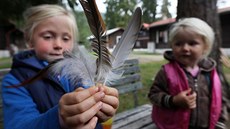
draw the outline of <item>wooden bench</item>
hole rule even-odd
[[[152,105],[150,104],[144,104],[146,105],[139,106],[135,108],[119,113],[114,116],[113,122],[112,129],[157,129],[155,125],[152,121],[151,117]]]
[[[113,121],[112,129],[156,129],[156,128],[151,118],[152,105],[149,104],[138,106],[138,99],[137,92],[143,87],[142,85],[140,71],[139,63],[138,59],[130,59],[125,61],[123,69],[124,71],[122,78],[117,81],[115,85],[111,86],[118,89],[119,94],[123,94],[125,93],[132,92],[133,94],[134,108],[117,114],[114,116]]]
[[[114,87],[118,90],[119,94],[123,94],[125,93],[132,92],[133,94],[134,107],[137,107],[138,105],[138,100],[137,91],[143,87],[141,82],[141,78],[140,71],[139,63],[138,59],[128,59],[130,60],[126,60],[122,69],[123,71],[124,69],[123,73],[122,78],[113,83],[115,84],[111,86]]]

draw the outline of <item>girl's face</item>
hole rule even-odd
[[[172,48],[175,59],[181,64],[185,66],[183,67],[190,67],[192,68],[198,65],[199,60],[203,58],[204,53],[207,48],[206,49],[205,43],[202,37],[203,36],[198,35],[195,33],[186,29],[187,28],[183,28],[174,38],[174,39],[172,42]]]
[[[73,34],[67,21],[67,16],[55,16],[57,17],[52,17],[47,19],[43,21],[35,28],[33,36],[31,41],[30,42],[31,47],[34,48],[36,54],[38,58],[46,61],[50,62],[57,59],[62,58],[63,58],[63,52],[66,51],[71,51],[73,48],[74,43]]]

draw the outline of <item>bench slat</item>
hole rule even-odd
[[[148,104],[142,106],[140,106],[137,108],[132,109],[118,114],[115,116],[114,121],[112,127],[112,129],[138,129],[142,128],[149,129],[156,129],[154,123],[152,121],[151,116],[152,106]]]
[[[115,125],[114,126],[115,129],[118,128],[116,129],[121,129],[124,125],[124,127],[135,122],[136,124],[140,119],[142,123],[142,119],[143,119],[147,116],[151,114],[151,110],[145,110],[141,112],[142,113],[137,112],[134,114],[130,116],[128,116],[125,118],[118,121],[115,121],[114,122]],[[120,123],[118,124],[116,124],[116,122]],[[138,126],[137,124],[136,126]]]
[[[119,94],[123,94],[129,92],[135,91],[142,88],[142,83],[141,82],[137,82],[135,83],[129,84],[121,86],[116,87],[114,87],[118,90]]]
[[[124,64],[125,65],[135,65],[139,64],[139,61],[136,59],[129,59],[125,61]]]
[[[126,76],[125,76],[115,81],[112,81],[113,85],[112,87],[115,87],[127,84],[132,83],[136,83],[134,82],[140,81],[141,77],[140,74],[134,74]]]
[[[7,69],[0,69],[0,76],[2,80],[2,77],[10,71],[10,68],[5,68]],[[1,81],[1,80],[0,79],[0,81]]]
[[[122,73],[123,75],[123,76],[135,73],[139,73],[140,71],[140,69],[138,65],[132,65],[134,66],[124,67],[123,67],[119,70],[117,70],[118,73]]]
[[[150,110],[148,109],[152,108],[152,106],[148,104],[144,104],[146,105],[139,106],[139,107],[128,110],[121,113],[116,114],[115,119],[114,117],[114,121],[118,121],[119,119],[123,119],[132,115],[136,113],[137,112],[141,112],[145,110]]]
[[[122,73],[122,77],[120,79],[116,80],[114,80],[108,84],[108,85],[117,89],[119,93],[120,94],[129,93],[127,92],[132,92],[133,96],[134,107],[137,107],[138,105],[138,98],[137,91],[142,88],[142,85],[140,71],[139,63],[138,59],[127,59],[124,64],[120,69],[120,70],[115,72],[120,73]]]

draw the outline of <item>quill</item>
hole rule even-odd
[[[122,76],[122,71],[120,70],[123,65],[125,61],[128,57],[132,50],[132,49],[134,46],[140,30],[141,26],[141,22],[142,12],[140,7],[136,8],[134,13],[131,19],[130,20],[128,25],[121,37],[121,39],[120,39],[112,53],[112,57],[113,57],[111,62],[112,64],[112,68],[106,76],[104,84],[105,83],[106,85],[110,85],[114,84],[112,82]]]
[[[98,58],[97,63],[97,76],[96,74],[97,79],[95,79],[96,83],[100,82],[101,83],[111,85],[112,81],[121,77],[122,73],[120,69],[124,63],[124,62],[128,57],[128,56],[131,52],[137,38],[141,25],[141,17],[142,13],[140,8],[136,9],[132,18],[129,22],[128,26],[125,30],[125,31],[122,35],[121,39],[116,46],[111,56],[109,52],[105,45],[106,42],[102,39],[104,32],[105,34],[105,29],[103,20],[98,10],[96,5],[95,0],[79,0],[82,5],[85,12],[86,18],[87,16],[88,23],[92,32],[95,37],[95,39],[92,44],[93,50],[93,51],[97,53]]]
[[[105,24],[100,13],[96,4],[95,0],[79,0],[82,6],[86,16],[90,29],[93,35],[94,35],[94,39],[91,46],[93,51],[98,58],[97,57],[96,66],[97,64],[96,71],[95,82],[103,83],[105,77],[104,76],[111,68],[110,54],[106,46],[106,40],[102,38],[105,38],[106,29]]]

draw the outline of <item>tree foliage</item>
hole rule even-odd
[[[61,0],[12,0],[0,0],[0,17],[1,25],[4,25],[3,21],[12,21],[15,23],[20,23],[19,27],[22,23],[21,23],[23,20],[23,12],[28,8],[32,6],[43,4],[57,4],[61,5],[65,7],[67,5],[63,4],[63,1]],[[87,21],[85,17],[84,12],[74,11],[76,19],[78,25],[79,35],[79,42],[81,43],[85,43],[87,42],[86,38],[90,35],[90,31],[88,26]],[[71,0],[67,0],[67,2],[68,6],[72,8],[74,10],[77,5],[79,5],[77,2],[79,1]]]
[[[143,22],[147,23],[151,23],[155,21],[156,19],[156,14],[157,0],[143,0],[142,3],[143,17]]]
[[[167,18],[171,18],[172,17],[168,9],[169,5],[170,7],[171,5],[168,0],[163,0],[163,5],[162,3],[161,10],[162,18],[167,17]]]
[[[88,24],[87,21],[86,17],[85,16],[84,12],[76,11],[75,14],[76,19],[78,27],[79,37],[78,35],[79,39],[78,40],[80,44],[88,45],[89,44],[87,40],[87,38],[90,34],[91,35],[90,29]]]
[[[14,20],[18,20],[22,19],[22,14],[28,7],[41,4],[55,4],[60,3],[60,0],[0,0],[0,19],[5,19]]]
[[[105,18],[106,25],[108,28],[109,29],[117,27],[125,27],[134,11],[136,4],[137,6],[136,0],[106,0],[107,7],[107,11],[105,15],[106,19]]]

